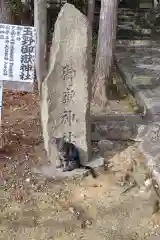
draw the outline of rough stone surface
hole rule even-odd
[[[120,39],[147,39],[151,38],[151,30],[147,24],[146,25],[145,17],[146,9],[131,9],[119,8],[118,11],[118,29],[117,38]]]
[[[61,137],[65,136],[66,139],[76,144],[80,148],[81,158],[82,162],[86,163],[90,158],[90,148],[89,144],[90,130],[90,121],[89,117],[90,101],[90,88],[88,78],[89,61],[88,54],[88,38],[89,26],[87,18],[81,13],[71,4],[65,4],[61,10],[56,21],[51,50],[50,57],[49,72],[42,85],[41,98],[41,112],[42,124],[45,148],[48,154],[49,159],[54,166],[58,164],[57,151],[54,142],[54,137]]]
[[[42,168],[38,169],[33,168],[32,171],[35,174],[42,175],[47,179],[52,179],[59,180],[67,178],[72,179],[70,178],[83,177],[90,173],[90,170],[85,169],[85,167],[82,167],[78,169],[72,170],[74,171],[69,171],[63,172],[59,169],[54,169],[56,168],[52,165],[48,165],[50,166],[43,166]],[[87,166],[89,166],[95,169],[100,167],[104,165],[104,158],[99,156],[100,157],[97,157],[88,163]]]
[[[91,139],[96,141],[108,139],[109,140],[126,140],[143,141],[145,136],[149,130],[149,126],[150,124],[144,121],[138,122],[120,121],[116,120],[118,121],[114,121],[102,122],[96,123],[92,132],[91,133]]]
[[[157,157],[155,157],[153,156],[151,151],[152,147],[148,145],[148,149],[147,150],[144,146],[144,143],[141,143],[139,146],[140,149],[146,160],[146,164],[152,174],[152,177],[155,178],[160,188],[160,169],[159,167],[160,157],[158,157],[159,153],[157,155]],[[154,143],[156,144],[160,143],[160,141],[156,142],[158,143]],[[159,147],[158,152],[159,152],[160,149]]]
[[[104,157],[105,157],[105,153],[108,151],[112,151],[113,149],[113,145],[114,145],[112,141],[108,140],[102,140],[100,141],[99,141],[98,145],[99,147],[100,155]]]
[[[153,41],[128,41],[128,43],[122,41],[117,43],[117,51],[116,55],[117,59],[117,64],[125,79],[126,83],[131,90],[135,93],[135,96],[141,105],[143,105],[146,109],[147,114],[146,115],[151,121],[147,123],[144,129],[141,133],[141,137],[142,141],[139,145],[141,151],[145,157],[146,160],[146,164],[150,170],[153,176],[157,181],[160,187],[160,77],[159,79],[160,71],[159,46],[159,44]],[[125,43],[127,46],[124,47]]]
[[[148,132],[145,137],[144,135],[144,140],[140,145],[141,150],[144,152],[147,157],[147,160],[149,156],[149,164],[151,163],[152,166],[159,168],[160,164],[160,123],[153,123],[150,127]]]
[[[143,41],[138,45],[135,40],[135,45],[131,41],[131,46],[128,42],[128,47],[124,46],[121,40],[122,45],[118,44],[116,51],[116,56],[118,68],[123,72],[123,75],[129,88],[134,92],[137,99],[141,105],[145,106],[146,110],[147,110],[148,114],[160,116],[160,102],[159,100],[160,96],[160,78],[159,80],[160,68],[159,49],[160,45],[153,41]]]

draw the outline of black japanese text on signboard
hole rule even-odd
[[[12,78],[13,77],[13,73],[14,57],[15,44],[16,30],[16,26],[10,26],[10,37],[9,44],[10,48],[9,61],[8,76]]]
[[[25,27],[13,25],[4,24],[0,24],[0,40],[3,40],[4,46],[4,62],[2,72],[3,75],[10,78],[13,78],[14,74],[14,62],[16,61],[15,54],[15,47],[18,51],[18,45],[20,49],[21,47],[21,52],[17,54],[21,54],[20,65],[21,63],[20,69],[20,73],[19,75],[21,80],[33,80],[34,60],[35,51],[34,53],[35,45],[35,41],[34,36],[35,32],[34,32],[32,27]]]
[[[31,72],[33,71],[34,50],[33,42],[34,44],[35,40],[33,38],[33,32],[31,28],[29,27],[25,27],[23,30],[22,37],[21,54],[21,60],[20,58],[21,63],[20,72],[20,76],[21,80],[32,80]]]
[[[1,25],[0,28],[0,38],[5,40],[4,53],[4,58],[3,73],[4,76],[8,76],[9,72],[10,63],[9,58],[10,57],[9,54],[9,45],[10,41],[9,40],[10,30],[10,26]]]
[[[11,78],[13,77],[13,73],[14,55],[15,37],[16,33],[15,30],[16,26],[12,25],[2,25],[4,24],[0,25],[0,39],[3,39],[5,43],[4,50],[4,57],[3,74],[5,76],[9,76]]]

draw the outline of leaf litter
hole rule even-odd
[[[130,167],[128,161],[126,166],[123,162],[130,155],[134,159],[142,159],[135,145],[128,146],[125,150],[117,152],[110,160],[112,166],[108,171],[100,170],[100,174],[98,178],[94,179],[90,176],[81,179],[67,180],[57,182],[35,177],[31,171],[32,167],[40,166],[43,164],[47,164],[45,152],[43,147],[42,134],[40,124],[39,101],[38,93],[17,93],[6,91],[4,94],[3,125],[2,127],[7,137],[7,143],[2,151],[0,151],[0,240],[32,240],[71,240],[82,239],[87,240],[91,239],[100,240],[104,239],[119,240],[148,239],[149,236],[160,234],[160,220],[159,213],[153,216],[153,205],[148,194],[140,195],[138,186],[121,195],[124,190],[123,185],[119,184],[119,181],[124,181],[126,173]],[[127,182],[124,187],[127,188]]]

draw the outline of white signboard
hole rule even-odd
[[[12,25],[4,24],[0,24],[0,81],[3,81],[4,87],[11,89],[30,91],[29,86],[33,86],[34,76],[35,55],[36,37],[36,31],[34,27],[28,26]]]

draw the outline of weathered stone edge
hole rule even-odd
[[[136,99],[142,107],[146,108],[147,113],[149,118],[152,119],[152,125],[148,124],[148,131],[152,131],[154,123],[155,123],[158,121],[160,125],[160,119],[159,115],[155,114],[153,114],[150,108],[147,104],[145,100],[143,99],[143,95],[141,95],[141,92],[138,92],[135,85],[132,83],[131,78],[129,74],[125,74],[124,71],[125,67],[118,63],[118,61],[115,61],[115,63],[118,69],[122,75],[125,81],[128,80],[127,82],[128,87],[134,94]],[[152,176],[157,182],[160,188],[160,170],[157,165],[155,161],[155,157],[150,154],[144,150],[143,145],[144,143],[148,141],[148,139],[146,139],[146,135],[144,135],[141,140],[141,143],[139,144],[139,148],[144,157],[146,161],[146,165],[150,172],[151,172]],[[160,99],[159,97],[159,101],[160,103]],[[147,118],[147,115],[146,116]]]
[[[123,79],[131,92],[133,93],[136,99],[140,105],[141,107],[145,107],[147,110],[148,108],[146,105],[145,101],[142,99],[140,93],[139,95],[139,91],[137,91],[136,87],[132,82],[131,76],[125,72],[128,72],[124,70],[127,69],[123,66],[115,59],[115,63],[118,70],[123,78]],[[127,78],[127,82],[126,80]]]
[[[84,168],[75,169],[75,170],[67,172],[63,172],[59,170],[60,171],[53,169],[52,170],[52,165],[47,165],[37,169],[33,168],[32,171],[32,173],[36,175],[36,176],[48,180],[46,179],[51,179],[56,181],[63,180],[82,179],[82,178],[87,176],[90,175],[90,170],[88,170]],[[98,157],[95,159],[93,158],[88,164],[87,162],[87,166],[89,166],[96,170],[97,170],[101,167],[104,166],[104,158],[102,157]],[[49,169],[49,173],[47,173],[48,171]]]
[[[142,144],[143,144],[142,142],[139,146],[139,148],[144,157],[146,161],[145,165],[146,165],[150,172],[152,176],[152,178],[154,178],[156,180],[159,187],[160,189],[160,171],[159,171],[152,155],[149,154],[144,150]]]
[[[100,123],[95,124],[94,132],[93,130],[91,133],[91,140],[94,141],[98,141],[107,139],[108,140],[124,140],[143,141],[143,135],[142,133],[145,129],[147,125],[145,124],[131,123],[123,121],[119,122],[118,121],[114,121],[112,122],[108,122],[108,124]]]
[[[147,121],[139,114],[129,114],[125,113],[127,114],[118,114],[114,115],[112,114],[104,116],[91,116],[91,140],[94,141],[98,141],[106,139],[111,140],[125,140],[142,141],[141,134],[140,134],[147,124]]]
[[[148,119],[153,119],[153,121],[155,121],[160,120],[160,117],[159,112],[155,112],[155,114],[153,110],[155,106],[156,107],[160,108],[160,101],[159,103],[158,98],[156,98],[156,102],[155,104],[151,104],[149,100],[147,102],[143,97],[143,92],[141,91],[136,91],[138,90],[135,84],[133,84],[132,78],[128,72],[127,73],[126,67],[121,64],[117,60],[115,55],[115,62],[116,66],[120,73],[123,79],[128,87],[128,88],[134,95],[139,105],[143,108],[144,108],[145,112],[145,117]],[[127,82],[126,80],[127,78]]]

